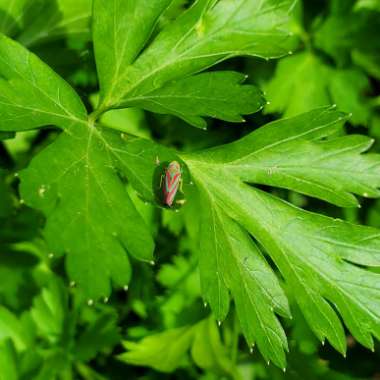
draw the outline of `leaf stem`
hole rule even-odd
[[[98,120],[101,115],[107,111],[108,111],[108,107],[100,106],[91,113],[89,115],[88,120],[91,125],[94,125],[97,120]]]

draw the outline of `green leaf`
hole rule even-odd
[[[283,113],[285,117],[293,116],[334,102],[340,110],[352,114],[351,124],[360,125],[368,125],[370,114],[369,102],[365,102],[365,94],[369,89],[369,82],[366,75],[358,69],[337,70],[325,64],[318,56],[308,52],[303,52],[290,57],[284,58],[279,62],[274,76],[266,86],[266,94],[269,104],[266,108],[266,112],[278,112]]]
[[[195,363],[202,369],[221,375],[234,375],[234,366],[228,357],[226,350],[221,340],[220,334],[215,323],[211,318],[207,318],[194,325],[178,328],[165,330],[165,331],[145,337],[141,341],[136,343],[128,341],[122,342],[128,351],[118,356],[120,360],[129,364],[143,366],[148,366],[162,372],[172,372],[183,364],[187,357],[188,351],[191,351],[191,355]]]
[[[115,85],[125,77],[129,67],[135,60],[148,41],[160,16],[170,4],[173,0],[134,0],[130,1],[118,0],[94,0],[94,12],[93,35],[97,68],[100,82],[101,92],[102,99],[107,95],[113,93]]]
[[[0,79],[0,86],[5,92],[0,94],[0,110],[5,113],[0,122],[0,130],[22,130],[52,124],[60,126],[65,130],[55,142],[34,158],[28,169],[21,174],[21,193],[23,198],[30,206],[42,210],[47,217],[44,234],[53,255],[69,254],[66,263],[69,274],[83,289],[86,296],[91,298],[106,297],[110,291],[110,278],[118,286],[127,285],[130,279],[130,266],[125,250],[136,257],[148,261],[152,260],[153,242],[149,231],[127,194],[125,186],[120,178],[116,169],[120,166],[123,173],[133,157],[125,152],[125,139],[113,131],[97,128],[87,122],[86,111],[77,94],[67,84],[36,57],[18,44],[5,37],[0,37],[0,50],[3,54],[0,59],[0,72],[6,79]],[[139,172],[132,172],[135,179],[139,177]],[[149,188],[153,187],[150,181]]]
[[[215,118],[232,122],[239,122],[244,121],[241,115],[250,114],[258,111],[264,106],[265,102],[261,92],[257,87],[250,85],[240,85],[245,79],[245,75],[235,72],[220,71],[200,74],[172,82],[143,96],[132,98],[128,101],[128,105],[142,108],[152,112],[176,115],[194,126],[205,129],[207,125],[202,116],[209,116]]]
[[[202,160],[228,164],[227,169],[232,171],[245,182],[274,186],[284,188],[322,199],[342,207],[351,207],[358,206],[357,200],[351,193],[367,197],[378,197],[380,184],[380,156],[375,154],[362,155],[374,143],[371,138],[359,135],[337,136],[341,129],[341,124],[345,119],[345,115],[330,108],[321,108],[296,117],[273,122],[257,130],[240,140],[218,149],[202,154]]]
[[[14,0],[10,1],[6,0],[0,0],[0,32],[8,36],[15,38],[25,46],[32,46],[70,35],[73,36],[88,36],[92,4],[92,0]]]
[[[138,343],[130,342],[127,341],[123,342],[124,347],[129,350],[129,351],[118,356],[120,360],[129,364],[136,365],[148,366],[163,372],[171,372],[181,365],[181,363],[184,359],[191,345],[194,338],[194,328],[191,326],[167,330],[161,333],[145,337],[143,340]]]
[[[0,342],[0,380],[19,380],[19,372],[18,368],[17,355],[14,347],[11,341],[9,339]]]
[[[197,270],[197,262],[194,260],[187,260],[182,256],[174,256],[173,263],[162,265],[157,276],[158,282],[168,291],[163,296],[160,305],[160,312],[162,315],[164,326],[168,328],[174,327],[178,325],[179,316],[185,314],[194,302],[200,298],[200,293],[199,274]]]
[[[70,276],[82,289],[88,298],[107,297],[110,292],[110,280],[120,287],[129,283],[131,272],[129,261],[125,251],[139,259],[151,262],[153,251],[153,241],[147,226],[135,208],[117,171],[122,159],[124,167],[135,158],[125,150],[125,140],[117,133],[111,130],[91,127],[84,124],[76,124],[70,132],[61,134],[55,142],[49,146],[33,159],[29,167],[20,174],[22,196],[29,205],[43,211],[47,217],[44,234],[52,253],[56,255],[67,254],[66,266]],[[140,174],[132,172],[138,179]]]
[[[13,342],[18,350],[22,350],[26,348],[27,343],[23,329],[22,325],[16,316],[10,311],[4,307],[0,305],[0,341],[6,338],[10,338]]]
[[[2,116],[0,120],[0,131],[21,131],[51,124],[70,129],[74,123],[83,123],[86,118],[86,111],[79,97],[71,87],[38,58],[20,45],[5,36],[0,35],[0,112]]]
[[[315,32],[314,41],[315,46],[333,57],[337,64],[341,67],[350,63],[350,57],[358,52],[363,55],[373,58],[377,57],[380,46],[380,40],[372,37],[379,31],[380,23],[377,12],[370,12],[364,9],[360,9],[355,11],[355,7],[352,7],[352,2],[348,2],[343,12],[335,12],[328,16]],[[373,63],[379,68],[379,61]]]
[[[40,334],[48,339],[52,342],[58,342],[62,334],[67,311],[67,296],[64,290],[63,284],[57,280],[54,279],[49,283],[47,287],[43,288],[41,294],[33,299],[33,306],[31,310],[31,315],[37,327]]]
[[[356,158],[349,168],[350,180],[344,182],[338,173],[345,165],[345,151],[361,152],[370,145],[368,139],[360,136],[339,137],[330,140],[325,138],[336,133],[334,125],[343,119],[341,114],[330,109],[320,109],[297,117],[276,122],[259,129],[237,142],[198,153],[182,155],[202,194],[207,194],[207,202],[203,199],[202,208],[204,216],[201,229],[208,231],[203,233],[203,246],[202,259],[206,258],[215,268],[220,280],[215,279],[212,286],[219,288],[211,294],[213,310],[222,318],[226,312],[226,306],[218,308],[220,298],[225,306],[228,301],[228,288],[234,297],[239,297],[244,279],[249,279],[251,289],[259,280],[255,272],[245,273],[244,259],[236,259],[236,252],[247,252],[248,239],[236,239],[237,248],[227,242],[226,234],[233,228],[227,218],[231,218],[254,237],[271,257],[285,279],[312,330],[321,341],[326,337],[337,350],[344,353],[346,345],[343,327],[338,317],[338,312],[355,338],[367,347],[373,348],[372,335],[380,339],[380,276],[361,266],[380,266],[380,242],[378,229],[355,225],[302,210],[251,186],[246,183],[261,183],[287,187],[286,182],[273,180],[275,173],[259,162],[263,156],[281,166],[277,149],[282,150],[281,158],[296,154],[300,148],[305,158],[304,144],[309,144],[312,153],[315,147],[325,144],[323,158],[314,161],[309,179],[304,185],[295,186],[304,179],[302,175],[291,180],[296,191],[302,191],[332,201],[332,197],[324,195],[330,187],[347,198],[348,193],[359,191],[363,178],[373,171],[375,177],[379,178],[379,156],[368,155],[359,157],[367,162],[364,166],[357,165]],[[259,347],[265,356],[279,365],[283,365],[283,357],[278,356],[278,342],[275,351],[269,352],[270,345],[263,344]],[[241,269],[241,276],[232,276],[232,265],[223,265],[222,255],[232,257]],[[325,166],[325,162],[338,153],[341,157]],[[227,230],[220,221],[222,209],[224,213],[224,223],[229,223]],[[334,184],[328,170],[333,170],[337,179]],[[271,304],[266,300],[267,308],[259,311],[268,313]],[[369,187],[375,194],[378,184],[376,179],[373,187]],[[243,253],[243,257],[252,255],[254,249],[250,247],[250,254]],[[257,181],[257,173],[261,170],[261,179]],[[279,294],[274,288],[272,279],[272,293]],[[240,231],[236,226],[234,236]],[[308,156],[313,162],[313,153]],[[206,246],[205,238],[210,241]],[[246,338],[251,338],[245,331]],[[320,173],[317,177],[315,171]]]
[[[115,14],[113,6],[122,3],[117,1],[108,2],[98,1],[94,14],[94,41],[100,80],[102,86],[99,113],[109,108],[124,107],[131,99],[144,96],[160,88],[168,83],[199,72],[224,60],[239,55],[249,55],[267,58],[272,58],[287,54],[293,44],[286,27],[289,13],[294,4],[293,0],[275,0],[255,1],[249,0],[228,1],[200,0],[161,31],[136,59],[138,53],[151,33],[153,22],[168,2],[154,1],[152,6],[140,13],[138,19],[133,17],[133,12],[137,12],[141,8],[133,2],[131,7],[117,8]],[[122,48],[124,43],[128,46],[128,39],[120,32],[121,40],[115,32],[122,31],[131,25],[135,40],[130,43],[130,51]],[[143,26],[137,25],[137,20],[142,22]],[[117,70],[115,75],[115,66],[123,69]],[[109,50],[109,41],[113,43]]]
[[[367,101],[365,103],[365,95],[370,89],[369,79],[363,72],[355,69],[349,70],[338,70],[332,75],[330,83],[330,90],[332,99],[342,111],[351,113],[352,115],[351,122],[356,125],[362,125],[367,126],[371,115],[370,108]]]
[[[158,144],[154,143],[153,141],[139,138],[131,137],[123,133],[107,133],[108,146],[114,154],[117,161],[115,165],[119,170],[125,174],[134,188],[143,199],[153,203],[157,203],[155,191],[154,180],[160,167],[157,160],[161,163],[177,160],[183,162],[174,151]]]
[[[279,322],[276,318],[275,312],[290,317],[289,307],[284,293],[278,283],[277,279],[264,259],[257,246],[253,243],[248,234],[225,213],[223,209],[213,203],[212,195],[210,195],[204,187],[203,192],[205,196],[202,205],[204,209],[201,225],[200,244],[202,251],[199,261],[202,288],[205,298],[210,304],[216,318],[222,321],[226,316],[228,311],[230,290],[235,303],[242,330],[248,343],[252,348],[256,342],[266,361],[272,359],[281,368],[285,367],[285,360],[284,349],[288,350],[286,336]]]
[[[44,0],[36,3],[31,8],[29,4],[24,8],[24,23],[22,32],[17,36],[17,40],[25,46],[29,47],[68,36],[75,37],[85,37],[89,39],[90,35],[90,22],[92,10],[92,4],[93,0]]]
[[[234,364],[231,360],[226,349],[221,340],[220,334],[214,320],[212,318],[208,318],[196,324],[193,344],[191,347],[191,355],[195,363],[201,368],[208,371],[219,374],[220,376],[228,374],[233,378],[237,379],[239,378],[235,371]]]
[[[80,335],[76,344],[75,351],[75,355],[78,360],[85,362],[87,362],[95,358],[98,353],[107,349],[110,349],[119,342],[121,338],[117,326],[117,315],[109,313],[102,313],[98,318],[91,322],[91,323]]]
[[[355,10],[358,10],[364,8],[377,11],[380,12],[380,0],[358,0],[358,1],[355,5]]]
[[[317,56],[306,52],[302,52],[290,57],[286,57],[278,62],[275,74],[266,87],[266,97],[269,103],[267,107],[265,108],[267,112],[278,112],[283,113],[285,117],[293,116],[311,110],[316,107],[328,105],[331,103],[326,86],[329,76],[329,68],[324,65]]]
[[[9,36],[14,36],[22,27],[23,17],[25,8],[28,0],[15,0],[11,2],[7,0],[0,0],[0,32]]]

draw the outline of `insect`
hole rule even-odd
[[[172,207],[179,188],[182,192],[182,174],[181,165],[176,161],[170,162],[161,178],[160,189],[162,186],[162,180],[163,182],[163,203],[169,207]],[[183,204],[184,200],[179,200],[174,203]]]

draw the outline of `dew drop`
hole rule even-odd
[[[334,104],[333,103],[332,108],[336,108],[337,106],[338,105]]]
[[[94,302],[93,299],[89,299],[87,302],[88,306],[93,306]]]
[[[19,203],[21,204],[25,204],[25,203],[24,199],[20,199]]]
[[[153,266],[155,265],[155,260],[154,262],[153,260],[148,263]]]
[[[190,185],[194,185],[193,181],[190,181],[189,185],[190,183]]]
[[[323,347],[325,344],[325,340],[321,340],[323,341],[321,343]]]
[[[53,253],[49,253],[48,256],[49,259],[53,259],[54,258],[54,254]]]
[[[222,322],[219,320],[217,323],[219,327],[221,326]]]
[[[17,171],[15,174],[14,172],[14,177],[18,178],[19,177],[19,173]]]
[[[129,288],[129,286],[128,285],[124,285],[123,288],[124,291],[127,292]]]
[[[104,297],[103,301],[104,303],[108,303],[109,299],[108,297]]]
[[[366,192],[364,192],[363,195],[363,197],[367,197],[370,195]]]
[[[266,104],[269,105],[272,103],[269,101],[267,101]]]
[[[288,51],[288,54],[291,55],[294,53],[292,51]]]
[[[250,351],[250,354],[252,354],[254,350],[254,348],[252,346],[249,351]]]
[[[204,308],[207,308],[208,305],[207,302],[204,302],[203,304]]]
[[[286,368],[285,367],[282,369],[284,373],[286,372]]]
[[[70,286],[72,288],[76,286],[76,282],[74,281],[70,281],[69,287]]]
[[[270,365],[270,361],[268,359],[267,363],[268,367]]]

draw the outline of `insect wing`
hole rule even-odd
[[[180,172],[174,173],[169,172],[171,171],[167,171],[165,175],[164,192],[165,199],[164,200],[165,204],[171,207],[178,190],[180,183],[181,178],[181,174]]]

